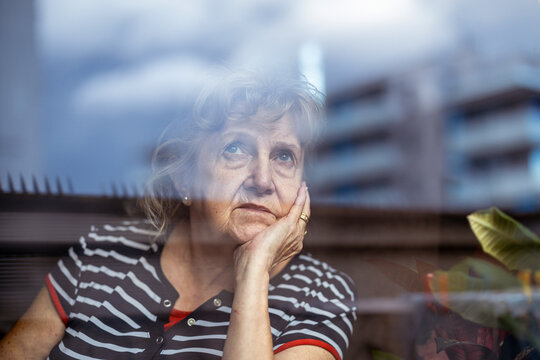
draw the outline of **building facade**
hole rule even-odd
[[[509,208],[534,209],[540,205],[540,66],[524,61],[497,61],[490,64],[477,60],[466,64],[436,61],[413,69],[361,84],[344,92],[328,95],[328,129],[317,150],[316,165],[309,172],[310,182],[317,199],[323,202],[370,206],[439,209],[470,209],[493,205]]]

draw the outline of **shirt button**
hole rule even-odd
[[[214,298],[213,302],[214,306],[219,307],[223,304],[222,303],[221,299],[217,298]]]
[[[156,344],[161,344],[163,341],[164,340],[163,337],[159,336],[161,337],[157,337],[155,341],[156,341]]]
[[[189,318],[187,321],[188,326],[191,326],[195,324],[196,320],[193,318]]]
[[[173,304],[172,303],[169,299],[167,299],[163,301],[163,305],[168,308],[169,307]]]

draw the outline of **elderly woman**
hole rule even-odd
[[[92,228],[46,278],[46,285],[27,312],[2,342],[0,352],[9,358],[92,359],[341,359],[352,335],[354,320],[354,286],[346,275],[301,251],[310,212],[310,200],[307,186],[303,180],[304,160],[320,128],[322,109],[315,91],[307,82],[295,80],[281,81],[234,75],[201,95],[188,122],[176,129],[169,128],[169,136],[157,149],[154,158],[155,174],[150,191],[144,203],[150,221],[124,223]]]

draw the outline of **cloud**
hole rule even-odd
[[[363,1],[345,0],[330,3],[324,0],[305,0],[296,2],[261,0],[256,1],[232,0],[225,5],[209,0],[190,2],[163,0],[156,3],[150,0],[105,2],[101,0],[84,1],[54,0],[43,0],[41,4],[44,38],[47,50],[77,62],[78,57],[102,56],[106,58],[118,56],[131,58],[118,68],[81,76],[81,83],[74,93],[72,105],[77,114],[124,113],[172,106],[193,95],[216,62],[235,68],[266,68],[296,70],[298,50],[305,41],[315,41],[323,48],[330,92],[367,75],[385,71],[398,65],[396,59],[403,61],[431,54],[434,48],[446,46],[452,41],[452,30],[441,11],[427,3],[410,0]],[[211,49],[224,53],[220,60],[207,55]]]
[[[283,16],[291,5],[286,0],[229,0],[225,2],[212,0],[185,1],[169,0],[116,0],[112,2],[104,0],[42,0],[37,2],[38,8],[38,31],[42,49],[47,57],[78,61],[100,56],[115,57],[121,59],[134,59],[141,56],[154,56],[159,53],[181,50],[199,52],[223,58],[228,56],[229,50],[245,39],[253,34],[252,29],[264,27],[275,19]]]
[[[47,56],[71,59],[75,61],[92,56],[104,56],[133,57],[161,50],[166,50],[180,46],[197,38],[201,30],[207,25],[205,21],[208,13],[207,2],[203,1],[145,0],[117,0],[113,1],[99,0],[82,0],[78,1],[62,0],[42,0],[38,3],[38,29],[43,50]]]
[[[331,4],[318,0],[314,11],[305,16],[304,32],[320,42],[324,50],[327,75],[328,92],[338,91],[342,88],[351,86],[356,83],[401,69],[405,68],[453,45],[455,41],[455,33],[442,7],[426,2],[411,0],[390,0],[386,1],[368,0],[360,2],[351,0],[340,0],[338,4]]]
[[[450,8],[447,15],[451,20],[454,28],[459,34],[460,38],[469,43],[477,53],[484,56],[501,57],[515,56],[522,57],[540,57],[540,44],[538,40],[540,36],[540,1],[536,0],[517,1],[509,0],[477,0],[473,2],[465,0],[460,0],[456,6]]]
[[[273,68],[293,70],[297,67],[298,48],[307,41],[318,43],[323,50],[329,92],[417,63],[434,54],[456,46],[465,32],[475,34],[484,47],[503,45],[485,35],[495,33],[508,44],[521,44],[526,48],[533,38],[538,38],[540,26],[533,25],[540,11],[540,4],[533,3],[539,10],[535,13],[531,4],[514,9],[511,0],[499,0],[495,6],[490,0],[480,0],[473,3],[463,0],[454,2],[406,0],[338,0],[331,2],[324,0],[302,0],[295,2],[280,0],[231,0],[226,3],[210,0],[192,2],[169,0],[119,0],[112,2],[101,0],[41,0],[40,5],[41,32],[47,53],[68,58],[73,62],[93,56],[129,58],[123,63],[124,69],[95,74],[88,78],[80,77],[83,82],[74,97],[75,107],[82,111],[93,111],[104,107],[112,109],[153,107],[171,103],[186,95],[214,63],[227,64],[234,68]],[[517,27],[515,19],[507,19],[506,14],[513,12],[523,21]],[[515,31],[508,31],[510,24]]]
[[[287,8],[280,18],[264,26],[250,28],[251,34],[247,37],[233,50],[230,60],[236,67],[261,68],[271,67],[292,70],[297,66],[298,49],[306,42],[314,42],[322,47],[329,93],[374,76],[392,71],[428,57],[437,52],[452,46],[455,42],[455,32],[452,24],[448,21],[446,8],[429,3],[412,0],[368,0],[364,1],[348,0],[338,0],[331,2],[324,0],[305,0],[296,2]]]
[[[226,2],[211,0],[188,1],[166,0],[116,0],[112,2],[103,0],[39,0],[38,5],[39,33],[47,56],[79,60],[94,56],[115,57],[133,59],[143,56],[157,56],[161,53],[188,51],[207,57],[212,61],[230,61],[236,64],[268,64],[285,57],[284,51],[290,52],[289,58],[294,57],[297,44],[306,40],[316,40],[327,46],[330,63],[349,72],[348,67],[359,63],[362,67],[375,66],[379,58],[383,61],[398,54],[403,54],[404,58],[415,56],[454,44],[455,37],[463,32],[476,32],[484,30],[484,36],[478,38],[482,43],[503,44],[513,47],[518,43],[530,48],[539,35],[540,5],[537,0],[528,0],[517,3],[513,0],[444,1],[396,0],[334,0],[300,0],[293,2],[282,0],[230,0]]]
[[[87,114],[97,115],[100,111],[110,116],[132,114],[144,111],[152,111],[165,108],[177,108],[193,97],[203,85],[206,79],[217,74],[220,70],[205,61],[194,57],[181,55],[162,58],[145,62],[140,65],[101,73],[89,78],[78,88],[73,96],[73,108],[78,115]]]

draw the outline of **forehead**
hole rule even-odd
[[[290,114],[286,114],[282,117],[275,121],[258,120],[256,116],[253,118],[245,120],[229,121],[226,123],[220,135],[226,137],[237,134],[241,134],[261,140],[265,140],[273,142],[287,142],[300,147],[300,142],[293,124],[293,120]]]

